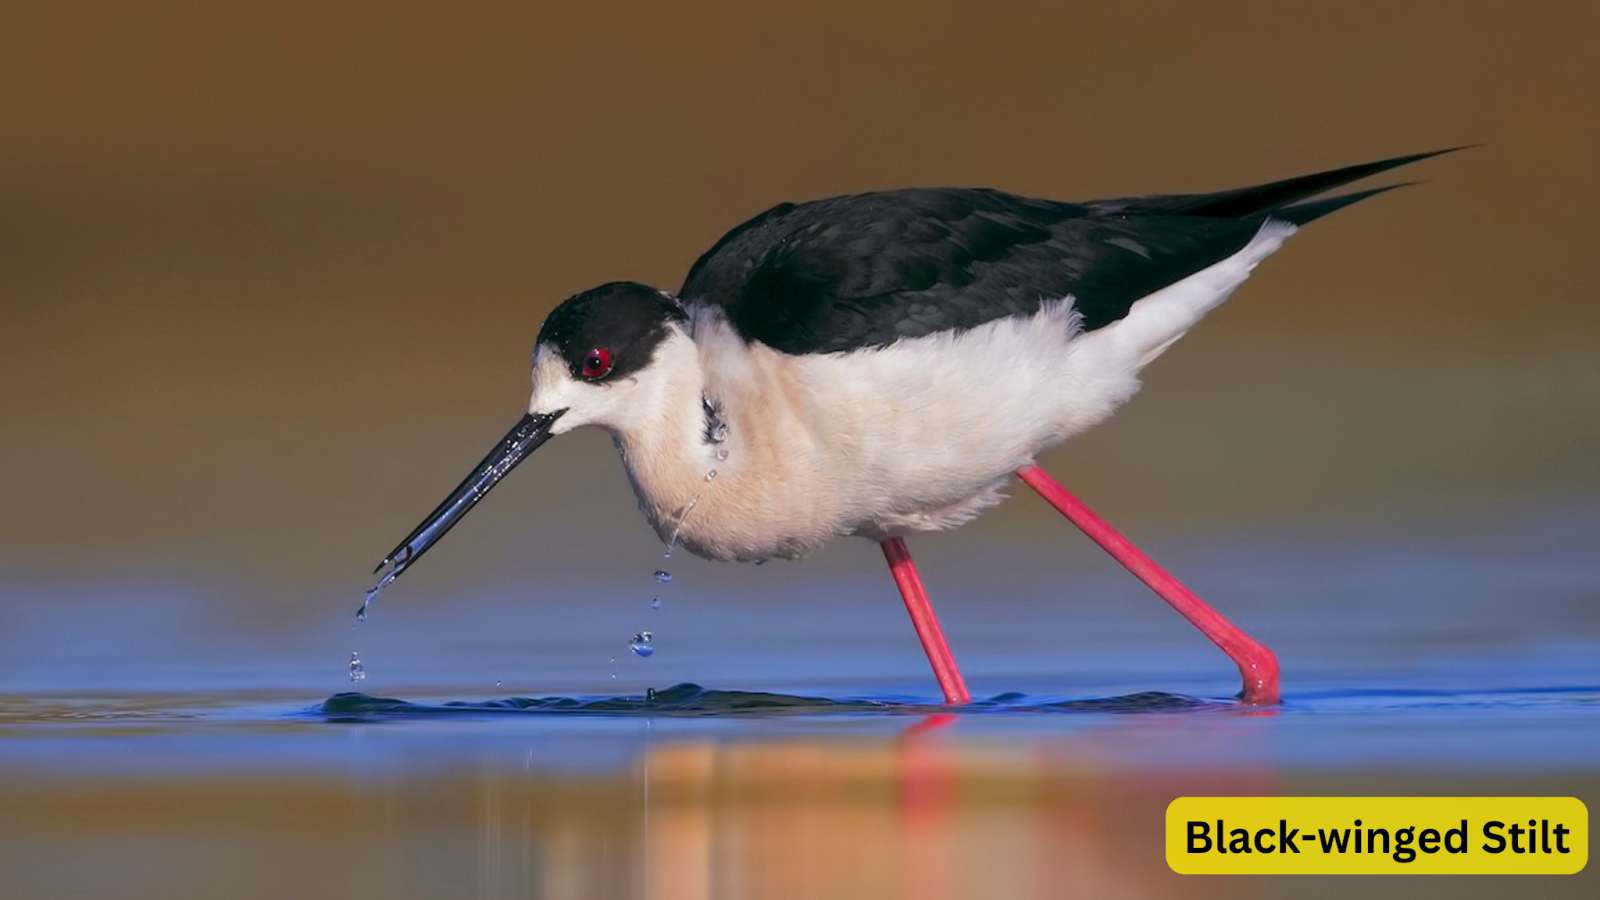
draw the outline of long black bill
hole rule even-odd
[[[377,585],[367,594],[366,602],[370,603],[380,591],[418,560],[473,508],[500,480],[551,436],[550,427],[566,410],[560,410],[553,413],[525,415],[480,463],[432,513],[386,556],[374,571],[375,574],[389,567]]]

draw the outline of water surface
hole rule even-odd
[[[179,594],[61,596],[52,611],[11,610],[0,727],[0,877],[7,897],[281,896],[281,875],[343,897],[774,897],[1339,896],[1338,881],[1179,878],[1161,864],[1160,825],[1167,802],[1182,794],[1560,794],[1600,801],[1600,557],[1592,553],[1600,508],[1572,503],[1494,509],[1475,516],[1370,529],[1327,526],[1160,541],[1165,559],[1279,651],[1285,699],[1273,709],[1239,708],[1231,665],[1120,571],[1070,544],[936,545],[924,569],[977,699],[961,709],[943,708],[885,577],[849,553],[816,567],[705,568],[675,557],[672,592],[649,577],[658,548],[596,576],[558,615],[527,603],[525,587],[470,587],[475,601],[443,612],[427,606],[428,584],[402,585],[359,627],[339,601],[320,627],[267,639],[215,626],[207,607]],[[1514,881],[1363,879],[1373,896],[1501,896]],[[1592,877],[1535,881],[1538,896],[1594,896]],[[646,659],[625,652],[629,635],[649,626],[659,651]],[[364,682],[347,680],[351,646],[371,670]]]

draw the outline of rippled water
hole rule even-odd
[[[392,718],[509,713],[584,714],[640,716],[834,715],[852,713],[888,715],[920,715],[953,714],[951,707],[925,701],[862,698],[838,699],[755,692],[714,690],[691,684],[681,684],[660,691],[652,689],[643,697],[555,697],[421,703],[354,693],[338,693],[310,711],[333,721],[375,721]],[[1229,704],[1160,692],[1095,699],[1054,699],[1011,693],[959,707],[960,715],[988,712],[1033,713],[1062,712],[1150,712],[1232,708]]]

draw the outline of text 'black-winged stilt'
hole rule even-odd
[[[985,189],[905,189],[778,205],[730,231],[696,262],[676,295],[634,283],[609,283],[569,298],[548,315],[534,346],[529,411],[472,472],[377,568],[386,572],[368,599],[414,564],[517,464],[552,436],[583,426],[598,426],[613,436],[646,517],[662,539],[708,559],[738,562],[800,557],[837,535],[855,535],[879,542],[947,703],[968,703],[970,695],[907,549],[906,534],[956,528],[998,502],[1011,475],[1026,483],[1189,620],[1233,660],[1242,674],[1244,704],[1274,704],[1280,696],[1276,656],[1197,597],[1035,464],[1038,454],[1108,417],[1138,390],[1140,371],[1221,302],[1300,226],[1397,185],[1318,199],[1309,198],[1362,178],[1449,151],[1406,156],[1218,193],[1150,196],[1071,203],[1037,200]]]

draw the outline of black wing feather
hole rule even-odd
[[[1373,191],[1295,205],[1300,200],[1355,179],[1436,154],[1420,154],[1215,194],[1128,198],[1073,204],[1031,199],[986,189],[909,189],[779,205],[730,231],[693,265],[679,296],[686,303],[720,306],[742,337],[794,354],[847,351],[948,330],[970,329],[1002,317],[1033,315],[1047,302],[1071,295],[1088,331],[1121,319],[1135,301],[1236,253],[1273,217],[1301,224],[1370,195]]]

